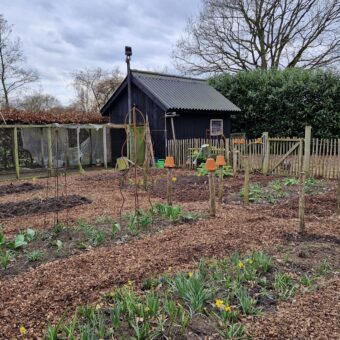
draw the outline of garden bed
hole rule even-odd
[[[202,218],[209,210],[208,199],[196,193],[203,189],[208,193],[207,177],[200,179],[194,172],[174,169],[174,202],[183,200],[183,209],[201,214],[198,219],[187,217],[176,222],[163,217],[141,228],[149,219],[145,213],[150,207],[150,201],[154,205],[163,201],[158,197],[165,197],[166,170],[160,170],[160,175],[150,176],[150,183],[160,181],[164,196],[152,192],[151,201],[140,185],[138,205],[144,209],[139,216],[138,227],[134,229],[135,219],[133,215],[135,200],[132,178],[127,177],[126,185],[122,189],[125,199],[121,217],[122,196],[116,180],[112,173],[101,171],[83,174],[70,174],[67,178],[67,193],[91,199],[92,204],[83,204],[58,212],[58,220],[66,225],[51,229],[56,220],[56,212],[42,213],[9,217],[3,224],[6,244],[15,240],[18,234],[32,234],[26,227],[34,229],[37,233],[33,240],[24,241],[28,243],[17,250],[2,245],[1,254],[12,253],[7,270],[1,270],[0,287],[0,338],[43,338],[49,325],[56,325],[61,317],[67,325],[78,306],[88,306],[90,311],[94,309],[103,312],[113,300],[100,300],[101,294],[116,291],[127,285],[139,299],[148,293],[163,294],[167,292],[165,286],[146,289],[147,282],[160,281],[164,276],[174,280],[182,271],[189,280],[189,273],[199,271],[198,264],[203,257],[207,260],[228,258],[238,250],[247,258],[253,249],[261,250],[271,257],[273,271],[268,273],[267,282],[272,282],[277,270],[288,274],[298,287],[293,298],[286,301],[265,299],[257,287],[252,290],[252,282],[244,286],[251,298],[256,299],[256,307],[262,308],[262,315],[240,315],[235,324],[245,327],[244,332],[258,338],[271,338],[286,337],[293,333],[295,338],[306,338],[322,334],[327,338],[340,334],[337,315],[338,295],[334,294],[339,288],[339,219],[335,216],[334,201],[335,186],[333,181],[327,181],[307,192],[306,203],[306,226],[307,236],[298,236],[297,205],[297,185],[287,185],[287,195],[272,201],[272,182],[278,178],[251,174],[251,183],[258,182],[261,190],[260,199],[243,208],[240,194],[243,184],[243,175],[225,178],[225,202],[217,205],[216,218]],[[219,337],[216,327],[216,319],[211,320],[209,314],[221,312],[214,306],[216,297],[226,303],[224,295],[216,295],[205,304],[202,315],[193,315],[183,333],[176,333],[178,326],[173,328],[175,338],[183,334],[190,339]],[[32,201],[32,192],[26,192],[17,197],[1,196],[1,204],[6,205],[18,199]],[[122,322],[123,334],[114,329],[118,339],[121,334],[130,336],[132,331],[127,323]],[[316,206],[320,200],[320,214],[313,215],[313,206],[308,207],[309,198]],[[181,302],[180,297],[173,296],[189,314],[188,304]],[[45,191],[35,192],[34,197],[44,200]],[[230,300],[229,305],[240,311],[236,300]],[[46,186],[50,180],[37,179],[37,183]],[[164,330],[168,330],[169,318],[156,319],[166,322]],[[231,195],[232,191],[237,198],[233,202]],[[276,187],[281,196],[281,184]],[[164,315],[162,303],[159,315]],[[25,336],[19,332],[24,327]],[[152,327],[157,326],[152,320]]]
[[[28,183],[30,182],[24,182],[26,183],[18,184],[20,185],[14,184],[4,185],[0,186],[0,197],[12,194],[17,194],[40,190],[44,188],[44,186],[43,185]]]
[[[67,196],[62,196],[58,198],[36,199],[29,200],[18,202],[11,202],[0,204],[0,220],[3,219],[13,218],[19,216],[23,216],[37,214],[42,214],[50,212],[55,212],[60,211],[65,209],[69,209],[76,206],[84,204],[90,204],[91,200],[81,196],[77,195],[71,195]]]
[[[126,285],[105,294],[95,305],[79,306],[73,318],[69,322],[62,320],[55,326],[49,326],[46,334],[59,338],[74,337],[84,338],[98,337],[103,339],[116,338],[156,339],[164,338],[175,339],[179,338],[188,339],[207,337],[213,339],[223,339],[228,338],[241,339],[253,336],[252,330],[245,327],[246,321],[251,318],[255,323],[258,316],[276,312],[277,305],[283,301],[290,301],[298,295],[307,294],[316,290],[325,277],[331,276],[335,267],[324,259],[320,262],[314,261],[303,261],[304,266],[296,266],[297,262],[309,257],[298,254],[298,261],[293,256],[283,261],[278,261],[260,251],[255,251],[245,256],[235,254],[230,258],[218,259],[202,259],[196,267],[188,271],[170,275],[166,273],[157,277],[148,277],[136,286],[134,281],[129,280]],[[339,258],[339,251],[335,255]]]
[[[78,220],[77,224],[73,226],[58,224],[54,227],[48,230],[38,232],[32,229],[23,230],[11,240],[6,240],[5,235],[0,231],[0,277],[15,275],[36,267],[43,263],[50,262],[57,259],[66,258],[102,246],[116,245],[123,244],[130,241],[134,238],[138,238],[144,235],[149,235],[161,232],[170,225],[189,223],[201,218],[198,214],[185,212],[178,206],[169,206],[161,204],[157,204],[148,210],[144,211],[140,209],[137,214],[127,214],[116,220],[109,216],[100,216],[91,224],[83,220]]]
[[[175,201],[182,202],[203,201],[209,199],[209,193],[208,176],[188,175],[175,176],[175,180],[173,183],[173,198]],[[224,177],[224,192],[227,196],[231,192],[240,191],[244,183],[244,179],[243,176],[231,177]],[[162,179],[157,179],[151,189],[151,196],[166,199],[167,189],[167,178],[160,178]],[[259,184],[265,184],[278,177],[269,176],[252,175],[251,182]],[[219,180],[217,176],[215,180],[216,193],[218,192],[219,184]]]

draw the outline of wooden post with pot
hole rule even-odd
[[[167,170],[167,204],[171,206],[172,204],[172,169],[173,169],[175,165],[174,162],[174,158],[171,156],[167,156],[165,162],[165,167]]]
[[[223,155],[218,155],[216,159],[216,164],[219,168],[219,195],[218,193],[219,202],[222,202],[223,192],[224,191],[223,184],[223,168],[226,164],[226,163],[225,159]]]
[[[208,158],[205,165],[206,167],[206,169],[209,173],[209,183],[210,203],[210,215],[211,217],[215,217],[216,213],[216,209],[215,192],[215,185],[214,181],[216,168],[216,164],[214,159],[212,158]]]

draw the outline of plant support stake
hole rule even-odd
[[[340,170],[339,173],[337,188],[337,215],[340,216]]]
[[[206,170],[209,171],[209,183],[210,203],[210,215],[211,217],[215,217],[216,213],[216,209],[215,192],[215,185],[214,180],[215,176],[216,164],[214,159],[212,158],[208,158],[206,162]]]
[[[173,169],[175,165],[174,162],[174,158],[171,156],[167,156],[165,162],[165,167],[167,170],[167,203],[170,207],[172,204],[172,167]]]
[[[305,232],[305,220],[304,216],[305,202],[305,173],[303,172],[300,173],[299,182],[299,232],[300,234],[304,234]]]
[[[245,156],[244,159],[245,172],[244,183],[244,206],[247,206],[249,203],[249,183],[250,173],[249,164],[249,160],[248,156]]]

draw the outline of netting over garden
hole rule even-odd
[[[53,125],[31,126],[2,126],[0,129],[0,171],[10,172],[16,170],[16,152],[19,167],[21,172],[51,168],[86,166],[91,165],[103,165],[110,161],[110,156],[109,129],[104,125],[89,124],[85,125],[67,125],[51,124]],[[106,135],[104,141],[103,130]]]

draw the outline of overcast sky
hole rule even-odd
[[[13,27],[13,35],[22,38],[24,52],[27,57],[27,64],[37,69],[41,79],[38,86],[42,87],[44,92],[54,95],[66,105],[74,95],[71,83],[71,73],[76,69],[100,67],[107,69],[118,67],[125,72],[124,46],[130,44],[133,48],[132,67],[147,70],[162,70],[166,68],[170,73],[175,71],[171,59],[171,52],[178,38],[184,31],[188,17],[198,13],[201,0],[99,0],[95,1],[83,0],[1,0],[0,12]]]

